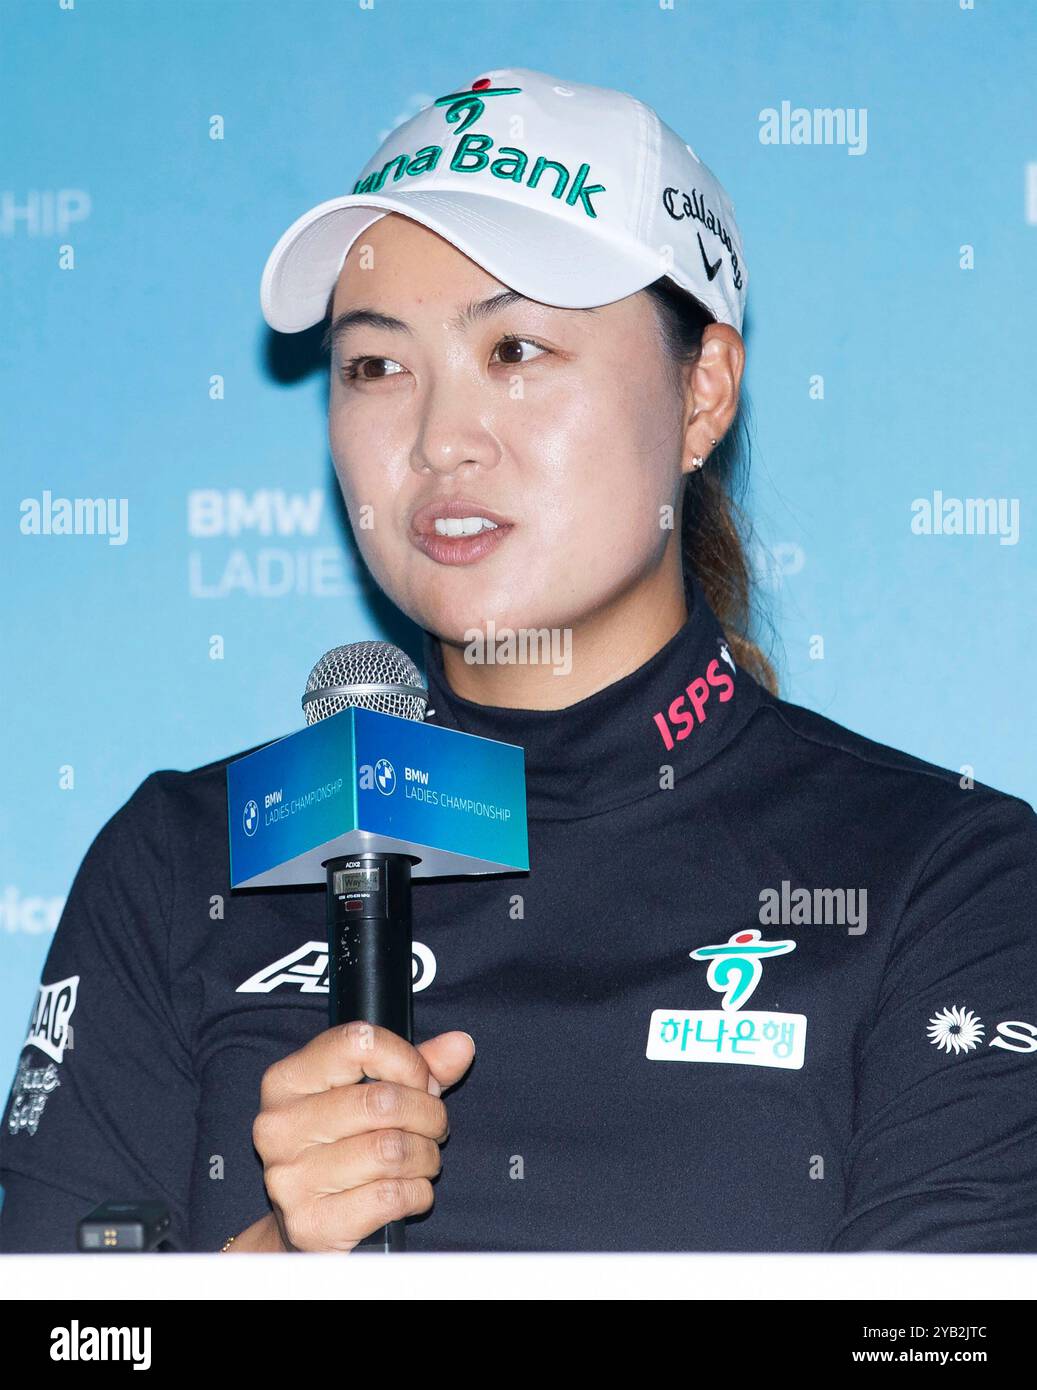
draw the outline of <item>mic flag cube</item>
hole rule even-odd
[[[413,878],[528,871],[524,749],[439,726],[352,706],[231,763],[227,769],[231,886],[243,888],[326,883],[325,860],[366,851],[406,853],[421,856],[412,869]]]

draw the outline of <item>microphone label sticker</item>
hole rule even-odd
[[[794,940],[764,941],[758,928],[735,932],[727,941],[695,949],[688,954],[693,960],[708,961],[707,984],[723,996],[720,1010],[687,1010],[657,1009],[652,1012],[645,1056],[650,1060],[723,1063],[795,1069],[804,1065],[807,1018],[801,1014],[767,1011],[742,1011],[741,1006],[749,999],[761,979],[763,961],[769,957],[787,954],[796,949]]]

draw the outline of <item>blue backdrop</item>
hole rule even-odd
[[[1,10],[2,512],[6,574],[0,947],[0,1082],[6,1095],[49,940],[76,868],[98,828],[154,768],[191,768],[301,726],[300,695],[309,667],[327,647],[370,636],[399,641],[421,662],[417,630],[386,607],[362,572],[336,488],[325,436],[326,383],[313,333],[279,340],[261,320],[257,290],[265,257],[287,224],[315,203],[350,190],[361,167],[393,126],[490,66],[514,65],[632,92],[654,106],[716,172],[736,204],[750,276],[745,388],[752,404],[754,567],[778,634],[782,693],[870,736],[1034,801],[1032,517],[1037,216],[1037,134],[1033,104],[1037,8],[1027,0],[672,0],[373,0],[5,0]],[[61,500],[107,499],[104,535],[32,533]],[[961,535],[924,524],[959,507],[967,518]]]

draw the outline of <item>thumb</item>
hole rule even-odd
[[[462,1031],[452,1031],[438,1035],[416,1046],[431,1071],[428,1086],[429,1091],[437,1096],[461,1079],[470,1067],[475,1055],[475,1044],[470,1035]]]

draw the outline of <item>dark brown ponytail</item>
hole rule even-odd
[[[750,442],[745,419],[744,392],[730,429],[709,456],[704,468],[686,475],[681,524],[681,549],[685,574],[693,571],[722,626],[737,663],[777,695],[778,683],[773,666],[751,635],[755,619],[753,582],[747,550],[752,528],[738,501],[747,479]],[[673,367],[676,386],[682,368],[694,362],[701,351],[703,332],[714,316],[672,280],[666,276],[645,287],[657,310],[665,347]]]

